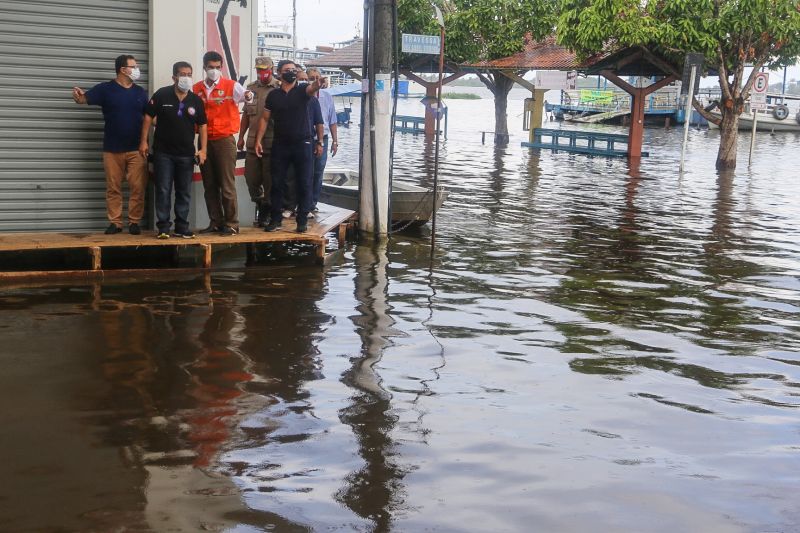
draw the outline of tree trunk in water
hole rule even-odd
[[[721,109],[722,115],[722,119],[720,125],[720,142],[716,166],[717,170],[731,170],[736,168],[738,129],[739,115],[730,109]]]
[[[509,141],[507,112],[508,94],[510,90],[514,85],[514,81],[504,75],[497,73],[494,80],[495,84],[494,96],[495,112],[495,144],[507,144]]]

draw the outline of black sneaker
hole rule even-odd
[[[267,232],[273,232],[279,230],[281,227],[281,222],[279,221],[271,221],[264,227],[264,231]]]
[[[128,229],[130,234],[133,235],[140,235],[141,233],[141,229],[138,223],[130,223]]]
[[[238,229],[232,227],[226,226],[220,230],[220,234],[223,236],[230,236],[235,235],[239,233]]]
[[[297,232],[300,233],[304,233],[307,231],[308,227],[306,223],[298,223],[296,229]]]
[[[122,232],[122,228],[112,223],[111,223],[105,231],[104,234],[109,235],[116,234]]]
[[[195,233],[190,230],[186,230],[181,232],[177,231],[173,233],[176,237],[180,237],[186,239],[191,239],[195,238]]]
[[[199,231],[200,234],[215,233],[216,233],[220,232],[222,228],[215,226],[213,224]]]

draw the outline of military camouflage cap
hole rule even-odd
[[[267,56],[258,56],[255,60],[255,69],[272,69],[274,65],[272,59]]]

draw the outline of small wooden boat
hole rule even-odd
[[[411,226],[421,226],[428,222],[432,215],[434,202],[432,189],[401,183],[393,181],[391,199],[392,225],[407,224]],[[347,169],[337,169],[331,168],[324,171],[320,201],[323,203],[354,211],[358,211],[359,197],[359,177],[357,172]],[[435,207],[438,211],[447,196],[448,192],[440,185],[436,195]]]

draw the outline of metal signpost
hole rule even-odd
[[[700,73],[704,60],[703,54],[691,53],[686,56],[684,67],[683,79],[681,86],[681,93],[686,95],[686,102],[684,122],[684,131],[679,170],[683,172],[684,168],[685,152],[688,139],[688,133],[691,120],[693,101],[695,93],[699,84]]]
[[[759,72],[755,77],[751,91],[750,100],[750,109],[753,119],[748,165],[751,164],[755,143],[757,127],[757,110],[767,109],[766,96],[769,83],[769,72]]]
[[[442,13],[438,7],[434,5],[435,16],[440,29],[440,36],[430,35],[402,34],[402,51],[406,53],[426,54],[439,56],[439,66],[436,104],[436,140],[434,162],[434,171],[431,226],[431,266],[433,261],[435,246],[436,224],[436,201],[438,190],[438,173],[440,130],[440,122],[443,114],[441,102],[442,83],[444,64],[444,46],[445,36],[444,19]],[[425,105],[435,105],[431,103]]]

